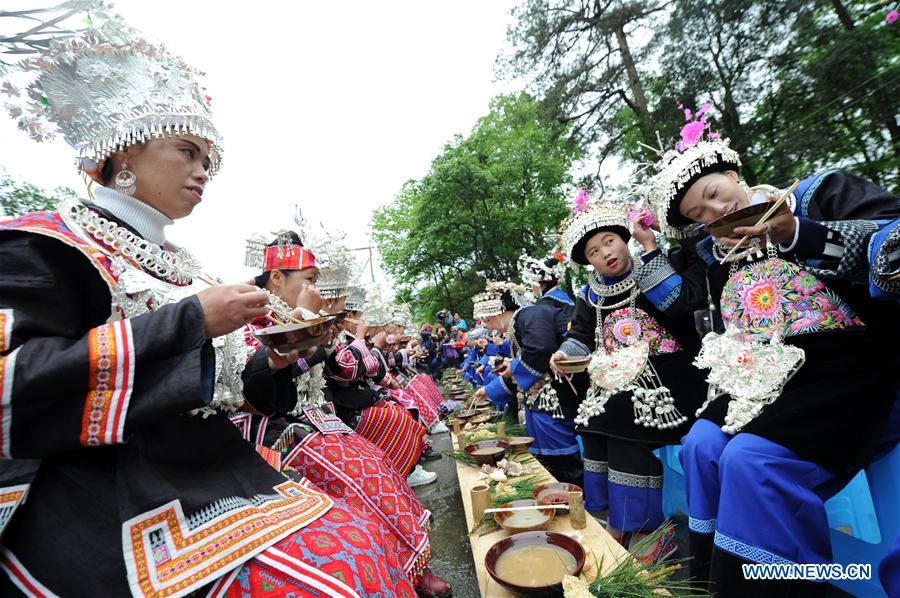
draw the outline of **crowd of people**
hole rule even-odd
[[[845,171],[830,170],[805,178],[786,191],[765,185],[750,187],[740,177],[740,158],[723,138],[710,134],[662,155],[651,177],[633,187],[640,206],[608,195],[595,200],[581,190],[559,232],[560,254],[544,259],[523,258],[518,282],[492,280],[474,300],[474,317],[485,324],[468,332],[463,374],[496,408],[520,410],[534,444],[531,451],[557,479],[583,484],[586,508],[606,523],[609,532],[643,561],[658,562],[675,552],[673,527],[665,526],[654,542],[642,541],[665,522],[662,506],[663,472],[655,448],[680,444],[689,513],[689,566],[693,584],[722,596],[823,595],[822,580],[747,580],[743,564],[832,564],[831,541],[824,503],[872,461],[896,447],[900,436],[900,397],[897,377],[900,281],[900,199],[866,180]],[[881,578],[890,595],[900,592],[900,537],[881,565]],[[753,221],[768,210],[772,216],[762,224],[727,225],[730,213],[755,206]],[[570,295],[561,286],[563,261],[576,276],[588,269],[588,281]],[[511,349],[485,339],[502,332]],[[657,244],[662,237],[671,241],[665,251]]]
[[[445,432],[438,380],[445,368],[457,368],[478,396],[522,420],[535,441],[530,450],[558,480],[581,485],[588,510],[607,523],[608,532],[644,562],[661,562],[675,550],[671,529],[650,544],[641,540],[663,524],[661,465],[653,449],[680,443],[688,505],[692,581],[723,596],[820,595],[824,585],[805,581],[747,581],[741,564],[832,562],[824,502],[861,469],[900,441],[897,370],[900,278],[900,199],[852,173],[830,170],[802,180],[789,194],[768,186],[748,187],[740,177],[740,158],[722,138],[700,138],[662,156],[650,181],[634,188],[644,207],[582,193],[561,228],[558,253],[521,259],[518,281],[491,281],[474,300],[472,324],[447,308],[416,332],[402,306],[381,307],[356,286],[346,248],[334,237],[317,244],[291,230],[247,242],[247,263],[258,269],[253,282],[225,285],[211,278],[188,252],[166,240],[166,227],[191,213],[222,164],[222,142],[196,71],[105,12],[90,21],[88,33],[34,46],[39,55],[22,63],[34,79],[23,95],[22,128],[40,140],[54,126],[78,152],[78,167],[91,182],[87,198],[0,223],[0,594],[5,595],[265,596],[450,596],[451,586],[429,569],[431,517],[410,488],[435,481],[420,463],[442,457],[429,446],[429,433]],[[704,226],[756,202],[776,209],[768,222],[711,237]],[[260,340],[297,323],[321,328],[301,349],[279,353]],[[900,593],[900,545],[880,567],[886,589]],[[566,267],[589,280],[569,293],[563,283]]]
[[[442,397],[432,378],[414,371],[416,349],[407,344],[408,313],[398,306],[369,313],[363,289],[356,287],[347,248],[330,236],[313,249],[293,230],[247,241],[247,264],[257,268],[254,281],[223,285],[206,274],[190,253],[166,240],[166,226],[190,214],[222,163],[222,142],[195,71],[169,52],[144,40],[113,13],[97,9],[85,33],[35,45],[39,55],[19,65],[34,77],[24,102],[36,102],[24,129],[39,139],[53,126],[78,150],[80,169],[91,182],[86,199],[66,201],[56,210],[0,221],[0,541],[0,594],[38,596],[206,596],[450,596],[450,584],[429,570],[431,515],[410,488],[435,480],[419,464],[442,456],[429,447],[429,432],[447,430],[437,417]],[[322,328],[293,352],[278,351],[261,343],[267,330],[311,329]]]

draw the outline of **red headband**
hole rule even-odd
[[[264,272],[268,272],[274,270],[301,270],[314,267],[316,266],[315,256],[310,250],[298,245],[287,245],[277,246],[278,245],[265,248]]]

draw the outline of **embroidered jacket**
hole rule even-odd
[[[166,305],[146,305],[150,312],[128,317],[110,307],[123,282],[108,247],[75,233],[58,213],[37,213],[0,224],[0,471],[3,502],[2,566],[19,589],[62,595],[93,595],[101,588],[106,595],[185,595],[217,578],[328,511],[333,501],[273,471],[242,439],[225,415],[192,416],[187,413],[211,403],[216,366],[212,345],[205,338],[202,309],[196,296]]]
[[[489,398],[500,408],[516,395],[516,389],[527,394],[537,382],[544,379],[549,370],[549,359],[566,337],[569,324],[574,312],[574,301],[563,291],[555,287],[543,296],[535,303],[517,310],[513,318],[513,331],[520,348],[519,354],[514,357],[510,364],[514,386],[502,377],[495,377],[485,388]],[[577,399],[566,384],[554,383],[563,413],[571,419],[577,409]]]

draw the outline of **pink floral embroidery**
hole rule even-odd
[[[722,294],[721,311],[723,319],[728,323],[736,324],[745,337],[771,338],[776,325],[781,322],[781,336],[786,337],[826,330],[842,329],[864,325],[848,305],[819,279],[809,272],[792,263],[781,260],[765,260],[742,268],[729,279]]]
[[[812,294],[824,288],[825,287],[824,283],[816,277],[807,272],[804,274],[800,274],[791,279],[791,280],[788,286],[802,295],[807,296]]]
[[[607,351],[611,353],[628,345],[632,339],[647,341],[651,355],[677,352],[683,350],[675,338],[667,331],[653,318],[641,309],[622,308],[609,313],[604,322],[604,344]]]

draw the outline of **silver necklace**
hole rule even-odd
[[[200,274],[200,266],[196,259],[184,249],[180,248],[175,252],[168,251],[136,235],[127,229],[99,215],[83,204],[74,202],[66,205],[60,215],[65,215],[98,242],[110,248],[118,255],[133,261],[153,276],[177,285],[187,285]]]
[[[510,342],[513,356],[518,356],[520,352],[521,348],[515,335],[515,331],[514,327],[515,323],[515,318],[519,311],[520,310],[516,310],[513,314],[508,325],[507,330],[506,336],[508,341]]]

